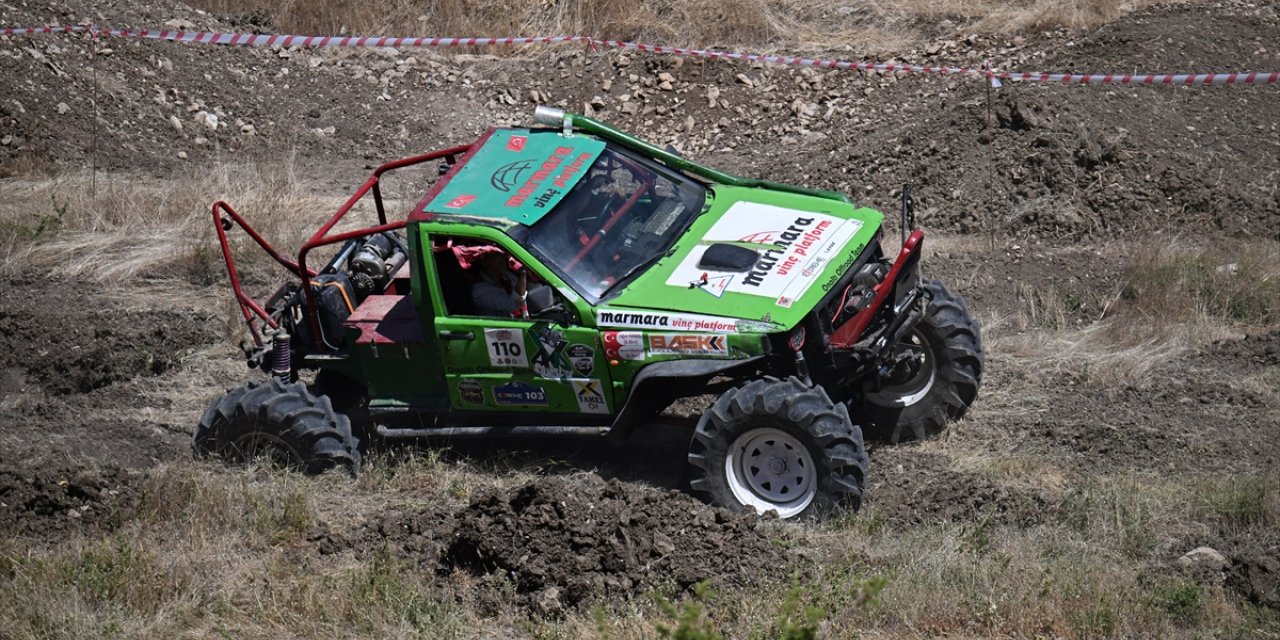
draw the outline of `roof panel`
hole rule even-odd
[[[493,132],[478,151],[470,158],[423,209],[427,212],[446,215],[460,214],[485,218],[499,218],[526,225],[534,224],[553,208],[581,178],[606,146],[602,140],[580,135],[566,135],[554,130],[502,129]]]

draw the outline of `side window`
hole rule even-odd
[[[558,311],[563,315],[565,306],[562,296],[544,281],[535,265],[524,265],[515,260],[504,248],[488,240],[458,236],[431,236],[432,253],[440,291],[445,307],[445,315],[453,317],[490,317],[512,319],[550,317]]]

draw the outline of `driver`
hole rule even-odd
[[[522,268],[516,273],[509,268],[509,255],[500,249],[481,254],[476,263],[479,280],[472,286],[471,293],[477,315],[512,318],[522,318],[527,316],[526,300],[528,287],[526,271]]]

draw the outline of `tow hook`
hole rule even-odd
[[[813,386],[809,369],[805,357],[801,351],[795,351],[795,368],[797,375],[806,385]]]

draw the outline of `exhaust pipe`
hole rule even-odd
[[[554,126],[565,125],[565,111],[559,108],[546,105],[536,105],[534,116],[534,121],[539,124]]]

